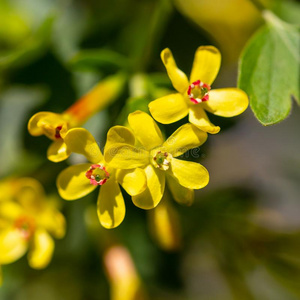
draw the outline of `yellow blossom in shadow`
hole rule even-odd
[[[181,247],[182,241],[182,237],[180,221],[179,216],[177,212],[173,206],[170,200],[169,194],[165,191],[162,199],[158,206],[148,212],[148,219],[149,229],[152,236],[154,240],[158,245],[162,249],[166,251],[178,251]]]
[[[54,249],[54,244],[53,237],[60,239],[65,235],[65,218],[57,209],[54,202],[47,199],[42,186],[38,181],[32,178],[25,177],[17,179],[9,179],[1,182],[1,186],[6,186],[6,197],[0,196],[0,265],[10,264],[22,257],[27,251],[29,265],[33,268],[38,269],[45,268],[51,260]]]
[[[111,287],[111,300],[144,300],[148,299],[144,291],[141,280],[137,272],[133,261],[128,250],[123,246],[119,245],[115,245],[110,247],[105,251],[104,256],[104,264],[109,282]]]

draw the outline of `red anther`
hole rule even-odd
[[[55,130],[55,137],[56,139],[60,139],[61,138],[60,131],[62,128],[62,126],[57,126]]]

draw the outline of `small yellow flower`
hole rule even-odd
[[[120,189],[119,184],[124,188],[129,195],[135,196],[143,191],[146,187],[146,176],[143,170],[133,167],[128,170],[118,170],[118,166],[112,167],[104,158],[99,147],[94,138],[86,129],[80,128],[75,128],[68,131],[64,139],[67,146],[70,151],[84,155],[90,162],[71,166],[62,171],[57,178],[57,183],[58,191],[62,198],[69,200],[73,200],[81,198],[85,196],[97,188],[97,186],[101,186],[98,198],[97,211],[100,222],[104,228],[113,228],[118,226],[123,220],[125,216],[125,206],[123,197]],[[123,142],[130,144],[134,143],[134,136],[127,128],[119,126],[115,126],[108,131],[105,149],[109,148],[111,144]]]
[[[178,93],[165,96],[153,101],[149,105],[149,109],[154,119],[159,122],[165,124],[169,124],[177,121],[189,114],[189,121],[202,130],[211,134],[215,134],[220,131],[220,127],[212,124],[207,117],[205,110],[216,115],[226,117],[232,117],[241,114],[248,107],[248,98],[245,92],[237,88],[226,88],[211,90],[211,85],[217,76],[221,62],[221,56],[219,50],[212,46],[201,46],[196,51],[191,73],[189,82],[187,77],[177,66],[170,49],[166,48],[161,53],[161,57],[171,81]]]
[[[49,147],[47,153],[48,159],[54,162],[59,162],[68,158],[71,153],[67,148],[64,141],[64,137],[69,129],[75,126],[72,126],[72,116],[65,114],[58,114],[50,112],[40,112],[32,116],[28,124],[28,130],[31,135],[36,136],[44,135],[53,141]]]
[[[31,135],[36,136],[44,135],[53,141],[49,147],[47,152],[47,156],[50,161],[57,162],[63,161],[70,156],[71,152],[67,147],[64,138],[69,129],[76,127],[80,127],[84,122],[98,111],[99,111],[116,99],[122,89],[125,79],[124,74],[119,74],[108,77],[99,83],[90,91],[71,106],[64,113],[60,114],[49,112],[39,112],[32,116],[28,123],[28,130]]]
[[[54,242],[51,236],[58,238],[62,238],[65,234],[65,220],[63,215],[54,207],[52,202],[46,199],[43,188],[38,181],[32,178],[19,178],[21,179],[7,180],[1,184],[6,185],[8,193],[7,197],[0,199],[0,265],[9,264],[17,260],[21,257],[29,250],[28,257],[29,264],[32,268],[39,269],[46,267],[51,260],[54,249]]]
[[[190,205],[193,201],[193,189],[199,189],[205,187],[208,183],[209,179],[209,175],[206,169],[200,164],[193,162],[180,160],[175,158],[183,154],[190,149],[197,147],[204,143],[208,135],[191,124],[185,124],[178,129],[164,142],[161,131],[153,119],[147,114],[141,111],[137,111],[128,115],[128,122],[142,148],[124,142],[113,144],[105,151],[105,160],[113,167],[123,169],[129,169],[139,167],[144,168],[147,178],[147,188],[141,193],[132,197],[134,204],[143,209],[151,209],[157,206],[161,199],[164,193],[166,178],[171,191],[176,201]]]

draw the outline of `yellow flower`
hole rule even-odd
[[[164,142],[161,131],[153,119],[147,114],[141,111],[137,111],[128,115],[128,122],[142,148],[138,148],[131,144],[121,142],[112,145],[105,151],[105,160],[113,167],[124,169],[129,169],[139,167],[144,168],[147,178],[147,188],[141,193],[132,197],[134,204],[143,209],[151,209],[157,206],[163,196],[165,187],[165,180],[167,179],[170,189],[176,201],[186,204],[191,204],[193,201],[193,189],[199,189],[205,187],[208,183],[209,179],[209,175],[206,169],[200,164],[193,162],[180,160],[175,158],[183,154],[190,149],[197,147],[204,143],[208,135],[191,124],[185,124],[178,129]]]
[[[118,226],[123,220],[125,216],[125,206],[123,197],[119,185],[120,183],[129,195],[135,196],[143,191],[146,187],[146,176],[143,170],[133,167],[128,170],[117,170],[118,166],[113,167],[105,161],[100,149],[93,136],[86,130],[82,128],[75,128],[68,131],[64,140],[71,152],[79,153],[85,156],[91,162],[71,166],[62,171],[57,178],[57,183],[58,191],[62,198],[69,200],[73,200],[81,198],[85,196],[97,188],[97,186],[101,186],[98,198],[97,211],[100,222],[104,228],[113,228]],[[109,130],[106,143],[105,150],[112,144],[122,142],[130,144],[134,143],[134,136],[126,127],[116,126]]]
[[[17,260],[21,257],[29,250],[28,257],[29,265],[33,268],[38,269],[46,267],[51,260],[54,249],[54,243],[52,236],[56,238],[62,238],[65,233],[65,220],[62,214],[56,208],[51,201],[46,200],[43,188],[38,181],[32,178],[21,178],[19,179],[11,179],[4,182],[9,192],[9,197],[0,200],[0,265],[9,264]]]
[[[60,114],[49,112],[39,112],[32,116],[28,123],[28,130],[31,135],[36,136],[44,135],[54,142],[48,147],[47,156],[50,161],[59,162],[68,158],[71,152],[67,147],[64,138],[69,129],[76,127],[78,127],[98,111],[102,109],[116,98],[120,92],[125,81],[125,78],[123,74],[119,74],[109,77],[99,83],[90,91],[71,106],[64,113]]]
[[[178,68],[171,52],[168,48],[161,51],[161,57],[171,81],[178,93],[165,96],[153,101],[149,105],[149,109],[154,119],[163,124],[169,124],[177,121],[189,114],[189,121],[202,130],[211,134],[215,134],[220,131],[220,127],[212,124],[207,117],[205,110],[218,116],[229,117],[235,116],[242,113],[248,107],[248,98],[245,92],[237,88],[226,88],[211,90],[211,86],[219,70],[221,62],[221,56],[219,50],[212,46],[201,46],[196,51],[191,73],[189,82],[187,76]]]
[[[28,130],[31,135],[36,136],[44,135],[53,141],[49,147],[47,153],[48,159],[54,162],[59,162],[68,158],[71,153],[67,148],[64,141],[64,137],[71,126],[72,127],[71,123],[72,117],[66,114],[58,114],[50,112],[40,112],[32,116],[28,124]]]

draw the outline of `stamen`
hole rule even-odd
[[[204,83],[199,80],[197,80],[190,85],[187,91],[190,101],[196,104],[198,104],[202,102],[210,100],[209,99],[209,95],[208,93],[211,88],[209,84]]]
[[[55,130],[55,137],[56,139],[60,139],[61,138],[60,131],[62,128],[62,126],[57,126]]]
[[[110,175],[104,166],[100,164],[92,164],[89,169],[86,173],[85,176],[90,180],[90,184],[97,185],[102,185],[109,179]]]
[[[162,170],[167,170],[169,167],[170,162],[172,157],[170,153],[159,151],[158,152],[157,151],[153,157],[153,165],[157,168],[161,169]]]

